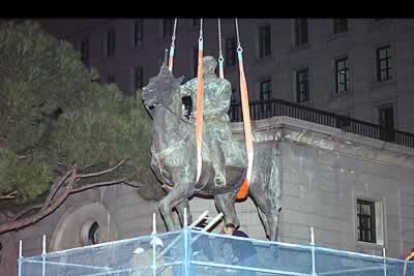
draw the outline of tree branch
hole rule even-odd
[[[133,181],[128,181],[124,178],[110,181],[100,182],[90,184],[78,187],[73,186],[80,178],[84,178],[97,176],[112,172],[123,164],[126,160],[121,160],[118,164],[111,168],[99,172],[87,174],[77,174],[77,165],[73,166],[71,170],[67,171],[63,176],[55,181],[52,185],[48,196],[43,204],[39,204],[34,206],[30,206],[24,209],[14,216],[7,216],[8,218],[4,223],[0,224],[0,234],[19,229],[35,223],[54,212],[67,198],[70,194],[77,193],[93,188],[118,184],[123,184],[137,188],[143,187],[141,183]],[[30,216],[22,218],[24,216],[36,209],[40,209],[38,212]],[[64,191],[57,196],[58,192],[64,185]]]
[[[118,184],[134,185],[134,187],[139,187],[143,185],[136,182],[127,182],[123,177],[122,179],[112,180],[114,181],[100,182],[94,183],[76,188],[73,187],[73,182],[68,183],[63,192],[63,193],[46,208],[41,210],[37,213],[32,216],[20,219],[13,221],[7,221],[1,224],[0,225],[0,235],[4,233],[17,230],[35,223],[39,221],[54,212],[68,197],[70,195],[74,193],[78,193],[89,189],[97,187],[108,186]],[[34,208],[33,206],[32,208],[25,212],[26,213]]]
[[[66,173],[62,178],[56,180],[52,185],[49,193],[48,196],[45,201],[41,210],[41,211],[45,210],[53,199],[57,192],[70,175],[74,173],[75,169],[76,168],[73,168],[67,172]]]
[[[20,157],[19,155],[17,159],[20,160],[25,159],[29,157],[28,155],[20,155]]]
[[[135,188],[140,188],[144,185],[142,183],[134,181],[124,181],[124,184]]]
[[[9,210],[4,210],[0,211],[4,216],[5,219],[2,221],[0,223],[4,223],[9,221],[13,221],[18,219],[28,213],[33,210],[39,209],[44,205],[42,204],[38,204],[36,205],[32,205],[25,208],[17,213],[17,214],[12,212]]]
[[[80,186],[79,188],[73,189],[74,190],[70,193],[76,193],[87,190],[93,188],[103,186],[107,186],[121,183],[125,183],[125,179],[123,177],[122,179],[112,180],[114,181],[99,182],[91,184]]]
[[[125,161],[125,158],[118,163],[118,164],[111,168],[98,172],[86,174],[79,174],[75,177],[79,178],[83,178],[94,177],[109,173],[115,170],[122,165]]]
[[[0,234],[1,234],[27,226],[37,222],[50,214],[58,208],[66,199],[69,195],[73,189],[73,187],[67,187],[62,195],[47,208],[41,211],[30,217],[25,218],[14,221],[8,222],[1,224],[0,225]]]
[[[0,194],[0,198],[1,200],[10,199],[14,199],[16,197],[17,191],[13,191],[5,195]]]
[[[42,204],[36,204],[38,205],[29,206],[19,212],[12,217],[10,217],[10,219],[15,220],[19,219],[20,218],[25,215],[31,211],[36,210],[34,209],[39,209],[44,205]]]

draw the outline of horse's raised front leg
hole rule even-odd
[[[184,226],[185,219],[184,218],[185,209],[186,209],[187,223],[189,225],[193,222],[192,217],[190,209],[189,201],[186,197],[186,199],[179,203],[176,207],[177,212],[179,216],[180,221],[182,226]]]
[[[185,200],[193,194],[192,184],[179,183],[181,184],[174,185],[176,186],[169,192],[167,196],[160,201],[159,208],[161,214],[165,221],[166,225],[168,231],[174,231],[179,229],[178,225],[175,222],[172,215],[172,210]]]
[[[228,193],[215,195],[215,203],[218,210],[218,211],[223,213],[224,217],[225,224],[229,223],[233,223],[236,227],[237,228],[240,224],[235,209],[235,197],[233,192]]]

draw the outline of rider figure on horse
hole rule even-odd
[[[204,103],[204,122],[203,139],[207,144],[213,168],[215,172],[214,183],[217,186],[226,186],[225,157],[224,148],[228,142],[233,138],[231,137],[230,120],[228,114],[231,98],[231,83],[225,79],[218,78],[215,72],[217,65],[215,58],[211,56],[207,56],[203,58]],[[191,96],[193,104],[196,102],[197,92],[197,78],[194,78],[181,86],[181,90],[182,96]],[[194,104],[191,117],[194,117],[197,111]]]

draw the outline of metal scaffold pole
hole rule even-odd
[[[157,235],[156,226],[156,213],[153,213],[153,219],[152,242],[153,256],[152,260],[153,260],[152,264],[153,276],[156,276],[157,272],[156,261],[157,261],[156,250],[156,233]]]
[[[23,256],[22,251],[22,240],[20,240],[19,243],[19,251],[18,266],[18,276],[22,276],[22,260]]]
[[[387,276],[387,270],[386,255],[386,250],[384,246],[383,251],[383,261],[384,265],[383,266],[384,272],[384,276]]]
[[[43,235],[42,248],[42,276],[45,276],[46,274],[46,235]]]
[[[189,239],[190,233],[188,225],[187,216],[187,208],[185,208],[184,211],[184,223],[183,232],[184,238],[183,236],[184,244],[184,256],[183,260],[184,272],[184,276],[190,276],[190,251],[190,244]]]
[[[311,243],[310,241],[311,247],[312,265],[312,275],[316,275],[316,264],[315,247],[315,240],[314,231],[314,227],[310,227],[310,233]]]

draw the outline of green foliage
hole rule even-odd
[[[149,154],[151,126],[148,116],[140,101],[132,97],[125,97],[116,85],[106,85],[96,82],[99,76],[96,70],[89,70],[81,63],[79,53],[68,43],[56,39],[44,32],[38,24],[32,22],[10,23],[0,25],[0,195],[17,190],[17,203],[26,203],[40,198],[47,192],[54,179],[63,173],[71,166],[76,164],[81,172],[93,172],[111,167],[123,159],[129,160],[120,169],[102,178],[111,179],[122,177],[138,180],[149,186],[141,190],[146,198],[155,198],[161,195],[158,185],[152,185],[155,180],[149,172]]]
[[[40,153],[33,152],[31,157],[19,157],[13,152],[7,149],[0,149],[0,191],[5,194],[15,191],[18,191],[17,198],[17,202],[25,202],[40,196],[48,189],[52,176],[52,167],[38,154]]]

